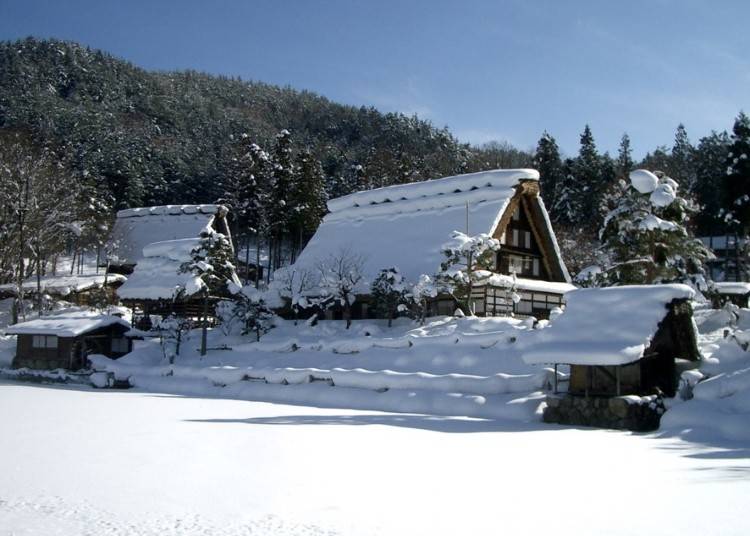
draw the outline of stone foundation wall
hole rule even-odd
[[[18,369],[23,368],[42,370],[52,370],[60,368],[66,369],[70,366],[70,362],[69,358],[62,358],[58,357],[46,358],[20,357],[18,356],[14,358],[12,363],[13,367]]]
[[[544,410],[543,417],[544,422],[636,431],[652,431],[658,429],[661,416],[665,410],[663,399],[656,395],[647,396],[593,397],[566,395],[551,395],[547,397],[547,406]]]

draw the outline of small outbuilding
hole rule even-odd
[[[646,397],[651,405],[653,395],[673,397],[677,391],[680,372],[701,359],[690,300],[695,292],[687,285],[671,284],[667,285],[629,286],[577,290],[568,294],[566,311],[546,328],[530,334],[522,343],[523,360],[530,364],[551,364],[557,370],[560,365],[570,365],[567,401],[553,400],[545,414],[545,420],[573,424],[640,429],[638,422],[630,422],[627,405],[631,405],[636,413],[640,413],[638,397]],[[621,397],[624,403],[622,414],[608,415],[609,411],[618,405],[599,399]],[[558,393],[556,373],[555,395]],[[569,409],[572,415],[560,409]],[[574,401],[570,397],[585,399]]]
[[[7,335],[17,335],[17,344],[16,355],[13,361],[13,368],[80,370],[87,367],[87,357],[92,354],[101,354],[115,359],[132,351],[132,341],[124,335],[131,329],[129,323],[120,317],[85,311],[70,311],[50,316],[46,316],[11,326],[5,330]]]
[[[728,303],[732,303],[740,307],[745,308],[750,307],[750,282],[713,282],[712,303],[715,308],[719,308]]]

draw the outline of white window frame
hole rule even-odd
[[[531,249],[531,232],[529,231],[524,231],[524,247],[527,249]]]

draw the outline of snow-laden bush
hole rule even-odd
[[[388,320],[388,327],[392,327],[392,320],[401,313],[407,312],[408,308],[409,298],[408,287],[404,278],[397,267],[383,268],[374,280],[370,291],[376,313],[379,318],[384,318]]]
[[[474,287],[485,282],[492,274],[495,267],[494,253],[500,249],[500,242],[486,233],[470,236],[459,231],[453,231],[451,239],[441,247],[445,258],[436,277],[440,290],[451,294],[466,314],[473,315],[474,309],[471,296]]]
[[[217,314],[225,334],[238,334],[245,335],[254,334],[258,342],[262,336],[273,328],[276,316],[268,305],[263,292],[251,285],[242,287],[232,287],[233,292],[231,300],[223,300],[217,307]]]

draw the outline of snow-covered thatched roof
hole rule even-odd
[[[201,290],[203,284],[199,277],[191,273],[181,273],[182,264],[191,260],[191,251],[200,245],[200,238],[187,238],[183,239],[157,242],[146,245],[143,249],[143,258],[139,260],[134,271],[117,291],[120,298],[126,300],[149,300],[172,299],[181,294],[188,296],[192,295]]]
[[[74,337],[104,327],[117,324],[130,328],[130,324],[118,316],[104,315],[93,311],[71,310],[48,316],[42,317],[8,327],[5,331],[7,335],[55,335],[59,337]]]
[[[113,264],[136,264],[144,257],[143,252],[144,247],[155,242],[199,237],[202,232],[212,227],[217,217],[223,218],[227,211],[223,205],[170,205],[127,209],[118,211],[110,242],[114,250]],[[229,229],[222,228],[217,231],[227,234]]]
[[[440,248],[450,239],[453,230],[466,231],[468,210],[469,234],[493,233],[521,181],[538,181],[539,173],[531,168],[487,171],[354,193],[328,202],[329,213],[296,262],[295,267],[313,269],[322,261],[345,251],[362,257],[366,279],[371,282],[381,269],[396,266],[408,281],[416,281],[421,274],[435,274],[444,258]],[[541,210],[546,218],[546,211],[540,199]]]
[[[39,282],[42,292],[64,297],[72,293],[85,291],[102,287],[106,281],[108,285],[120,283],[126,280],[125,276],[118,274],[101,274],[72,275],[68,274],[50,275],[41,277]],[[37,289],[37,280],[34,275],[23,282],[23,288],[24,292],[34,293]],[[0,293],[15,293],[17,286],[13,283],[0,285]]]
[[[529,364],[545,364],[560,363],[580,365],[621,365],[636,361],[641,358],[668,312],[667,306],[675,299],[691,299],[695,292],[687,285],[669,284],[580,289],[571,292],[566,295],[567,304],[564,313],[552,321],[548,327],[531,332],[518,343],[524,361]]]

